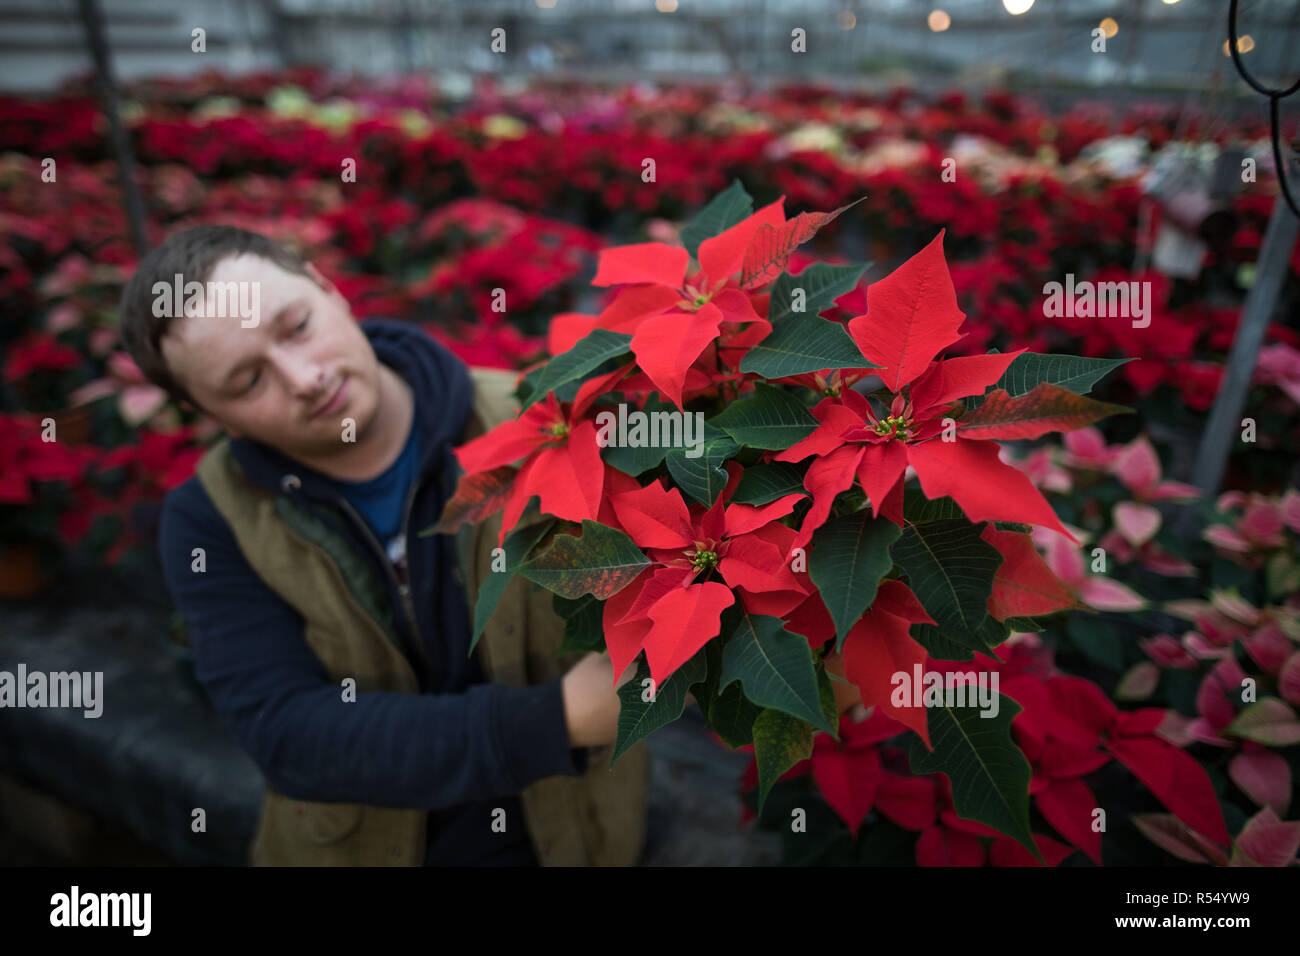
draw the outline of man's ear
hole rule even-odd
[[[204,417],[214,422],[232,438],[243,438],[243,434],[233,427],[218,421],[199,405],[188,399],[176,397],[175,402],[182,410]]]

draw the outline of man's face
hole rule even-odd
[[[274,263],[251,254],[221,259],[207,279],[212,283],[256,283],[257,297],[244,299],[258,303],[257,325],[231,308],[229,316],[186,315],[173,321],[160,346],[173,375],[188,389],[194,400],[232,435],[256,440],[296,457],[320,457],[341,450],[346,418],[353,421],[357,440],[366,432],[378,409],[380,381],[377,357],[338,289],[308,266],[323,288],[308,277],[287,272]]]

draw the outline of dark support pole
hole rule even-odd
[[[411,6],[413,0],[400,0],[397,19],[397,44],[401,52],[401,59],[404,73],[409,75],[415,71],[414,52],[415,17]]]
[[[133,242],[142,257],[149,249],[145,231],[145,207],[134,178],[134,164],[127,135],[119,114],[117,88],[113,77],[111,59],[104,28],[102,13],[96,0],[78,0],[88,42],[95,64],[103,108],[109,124],[111,145],[118,166],[126,214]]]
[[[1287,274],[1289,256],[1300,231],[1300,221],[1291,212],[1283,198],[1276,201],[1261,249],[1254,281],[1246,300],[1227,365],[1226,372],[1197,453],[1193,481],[1207,496],[1215,496],[1222,481],[1232,444],[1240,433],[1242,412],[1267,326],[1275,310],[1280,291]]]

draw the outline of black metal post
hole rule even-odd
[[[117,88],[113,77],[111,59],[104,28],[102,12],[96,0],[79,0],[79,7],[89,46],[94,60],[103,108],[109,124],[111,146],[118,166],[126,214],[132,239],[141,257],[149,250],[145,230],[146,214],[144,204],[134,178],[134,164],[129,141],[119,113]]]
[[[1207,495],[1215,495],[1222,481],[1232,444],[1239,432],[1242,412],[1267,326],[1274,312],[1282,285],[1288,272],[1288,260],[1300,229],[1300,221],[1291,212],[1285,200],[1280,196],[1276,201],[1260,252],[1254,281],[1248,294],[1227,364],[1226,372],[1197,453],[1193,483]]]

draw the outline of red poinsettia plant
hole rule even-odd
[[[479,591],[475,640],[512,574],[554,591],[557,610],[567,621],[566,647],[607,649],[617,676],[636,665],[636,679],[624,683],[615,759],[640,738],[680,716],[690,693],[724,742],[755,748],[761,800],[776,779],[811,754],[817,730],[839,739],[835,683],[916,735],[915,762],[950,775],[957,812],[1008,833],[1037,856],[1027,826],[1029,763],[1009,733],[1018,704],[994,691],[979,704],[927,664],[990,655],[1027,619],[1082,606],[1032,546],[1033,525],[1071,535],[1026,475],[1001,459],[999,442],[1082,428],[1121,409],[1085,395],[1114,362],[1024,351],[944,358],[963,325],[939,236],[866,293],[866,313],[842,322],[820,317],[855,287],[867,266],[814,264],[793,275],[786,270],[791,252],[850,207],[786,218],[782,198],[758,210],[737,181],[681,230],[681,246],[651,241],[602,251],[594,285],[617,290],[598,315],[562,314],[551,324],[552,359],[523,375],[516,389],[520,415],[455,450],[463,475],[435,530],[448,534],[500,511],[505,571]]]

